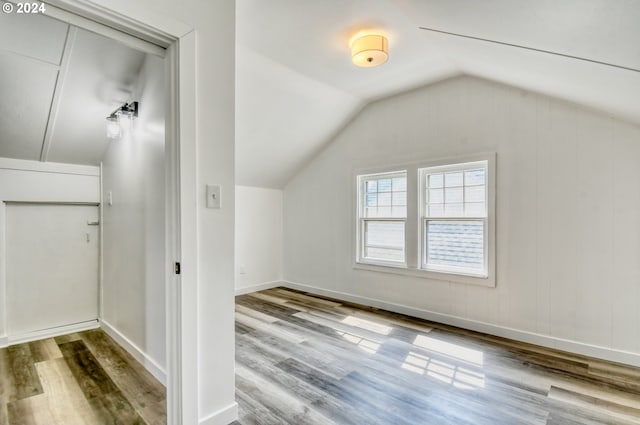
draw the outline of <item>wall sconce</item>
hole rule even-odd
[[[135,101],[130,103],[126,103],[115,110],[108,116],[106,117],[107,123],[107,137],[113,139],[120,138],[122,134],[122,119],[124,119],[130,124],[132,120],[138,117],[138,110],[139,102]]]
[[[385,63],[388,59],[388,42],[387,38],[381,35],[364,35],[352,41],[351,45],[352,61],[356,66],[363,67],[374,67]]]

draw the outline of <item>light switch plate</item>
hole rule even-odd
[[[207,208],[220,209],[221,207],[221,185],[206,185],[207,203]]]

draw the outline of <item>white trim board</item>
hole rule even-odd
[[[199,425],[226,425],[238,419],[238,406],[237,402],[235,402],[215,412],[204,418],[199,421]]]
[[[107,322],[101,320],[100,326],[104,332],[108,334],[112,338],[141,364],[157,379],[166,387],[166,371],[155,361],[123,334]]]
[[[270,282],[266,282],[258,284],[251,285],[235,289],[235,295],[237,296],[277,287],[280,286],[284,286],[286,282],[280,281],[272,281]]]
[[[99,328],[99,324],[98,319],[62,326],[25,333],[13,336],[9,336],[5,338],[6,342],[6,346],[14,345],[33,341],[45,339],[88,330]],[[0,347],[2,346],[0,339]]]
[[[150,30],[148,34],[144,34],[140,29],[133,31],[131,27],[125,24],[118,28],[104,25],[101,18],[121,20],[121,18],[107,13],[102,7],[94,5],[89,5],[88,1],[76,0],[72,8],[65,0],[59,1],[47,1],[47,5],[45,14],[53,18],[117,41],[133,49],[164,58],[164,47],[172,43],[172,39],[155,31],[152,37],[146,37],[152,35]],[[146,38],[153,38],[155,42],[147,41]],[[139,28],[140,24],[136,22],[135,26]],[[130,32],[137,32],[135,35]]]
[[[50,105],[48,118],[41,150],[40,161],[45,162],[47,161],[51,145],[51,141],[57,120],[59,106],[61,101],[62,93],[68,72],[69,63],[78,30],[74,27],[69,26],[67,30],[67,37],[64,46],[57,78],[54,87],[53,98]]]
[[[0,169],[41,172],[67,174],[71,174],[91,176],[100,176],[100,167],[96,166],[71,164],[51,162],[44,162],[28,160],[23,160],[10,158],[0,157]]]
[[[192,31],[192,27],[170,16],[159,13],[143,4],[137,2],[121,1],[107,6],[97,5],[95,0],[48,0],[47,5],[47,13],[53,17],[71,24],[125,43],[135,41],[130,37],[126,37],[119,34],[112,34],[110,30],[115,30],[141,40],[146,43],[150,43],[162,47],[167,47],[180,38]],[[57,6],[56,10],[49,10],[49,6]],[[95,23],[103,25],[97,27]],[[132,48],[138,48],[134,44]]]
[[[448,325],[541,346],[577,354],[640,367],[640,353],[619,350],[555,337],[473,320],[451,315],[439,313],[352,294],[318,288],[313,286],[287,281],[282,281],[280,286],[307,292],[390,311]]]

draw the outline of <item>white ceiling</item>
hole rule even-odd
[[[575,102],[633,122],[640,124],[640,73],[580,60],[422,30],[418,26],[530,47],[640,69],[640,1],[634,0],[237,0],[236,105],[236,153],[237,183],[247,185],[280,188],[369,102],[457,75],[468,74],[516,86]],[[97,165],[107,146],[104,117],[129,98],[145,55],[97,35],[39,15],[0,15],[0,156],[14,158]],[[350,61],[349,40],[363,30],[375,30],[389,37],[390,60],[378,68],[356,68]]]
[[[136,80],[145,55],[104,37],[66,24],[42,15],[0,14],[0,147],[0,157],[80,164],[98,165],[109,141],[106,137],[105,117],[119,105],[130,100],[132,86]]]
[[[640,70],[640,1],[632,0],[385,0],[237,0],[236,105],[236,150],[237,180],[239,184],[280,188],[353,117],[369,102],[460,74],[470,74],[572,101],[640,124],[640,73],[585,61],[421,30],[419,26],[576,56]],[[359,30],[376,29],[389,37],[390,58],[387,64],[377,68],[359,69],[350,63],[349,41]]]

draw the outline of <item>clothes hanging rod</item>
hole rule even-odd
[[[541,49],[521,45],[494,40],[473,36],[455,33],[437,29],[419,26],[419,29],[453,36],[486,42],[512,47],[543,53],[584,61],[630,71],[640,73],[640,69],[619,65],[587,58]]]

